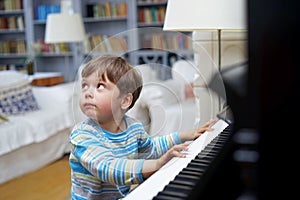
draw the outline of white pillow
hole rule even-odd
[[[193,61],[183,60],[179,60],[175,62],[172,67],[172,78],[178,81],[183,81],[187,83],[185,84],[191,83],[194,81],[196,74],[200,74],[199,73],[195,64]]]
[[[149,107],[151,105],[158,104],[167,105],[171,104],[178,103],[184,99],[184,84],[180,82],[178,82],[172,79],[168,79],[170,80],[162,81],[157,81],[149,82],[146,84],[144,84],[143,89],[141,95],[141,102]]]
[[[143,83],[151,82],[152,81],[157,79],[156,76],[156,71],[150,66],[152,65],[142,64],[144,65],[139,65],[134,68],[137,69],[141,74],[143,79]]]
[[[2,70],[4,71],[0,71],[0,88],[3,87],[5,87],[16,84],[17,83],[23,82],[25,80],[29,81],[28,80],[28,75],[14,70]]]

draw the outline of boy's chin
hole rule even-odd
[[[89,110],[87,111],[85,111],[84,114],[88,117],[92,119],[96,120],[97,118],[95,111]]]

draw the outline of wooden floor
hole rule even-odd
[[[61,159],[35,172],[25,175],[21,177],[0,185],[0,200],[61,200],[65,200],[70,199],[70,189],[71,185],[70,174],[70,167],[68,161],[68,154]]]

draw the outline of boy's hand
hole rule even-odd
[[[149,177],[155,172],[159,169],[170,160],[174,157],[182,157],[182,158],[186,157],[186,156],[184,152],[185,150],[186,152],[189,144],[185,143],[177,145],[174,146],[170,149],[162,156],[158,159],[152,160],[145,160],[142,169],[142,173],[144,178],[148,178]]]
[[[186,158],[186,154],[183,152],[188,150],[188,143],[182,143],[184,144],[179,144],[174,146],[170,149],[162,156],[156,161],[158,161],[158,165],[161,167],[170,160],[174,157]]]
[[[186,131],[184,132],[180,132],[179,135],[180,139],[181,137],[182,142],[193,140],[197,138],[202,134],[207,131],[210,131],[214,129],[210,127],[217,121],[213,119],[212,119],[207,122],[201,127],[199,129]]]
[[[210,127],[217,121],[213,119],[210,120],[207,122],[200,128],[195,131],[194,138],[192,139],[194,139],[198,138],[201,134],[207,131],[211,131],[214,129]]]
[[[148,178],[150,176],[165,164],[174,157],[178,157],[185,158],[187,154],[183,152],[188,150],[189,143],[181,143],[183,144],[176,145],[174,146],[170,149],[162,156],[158,159],[154,160],[145,160],[143,165],[142,172],[144,178]],[[182,142],[193,140],[197,138],[203,133],[206,131],[214,130],[210,126],[215,123],[216,120],[211,120],[206,123],[200,128],[199,129],[182,132],[179,133],[179,136]]]

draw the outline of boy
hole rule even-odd
[[[118,199],[124,197],[130,190],[130,185],[142,183],[147,178],[161,167],[173,157],[186,157],[181,151],[187,150],[187,145],[185,141],[192,140],[198,137],[205,131],[210,130],[210,125],[215,121],[209,121],[201,129],[184,132],[175,132],[168,135],[154,138],[147,134],[140,122],[126,115],[126,112],[133,107],[140,94],[142,87],[142,79],[139,73],[124,59],[120,57],[112,55],[106,55],[93,59],[84,66],[81,73],[82,78],[81,87],[80,107],[82,111],[88,118],[75,126],[70,134],[71,148],[70,160],[72,184],[71,193],[73,199]]]

